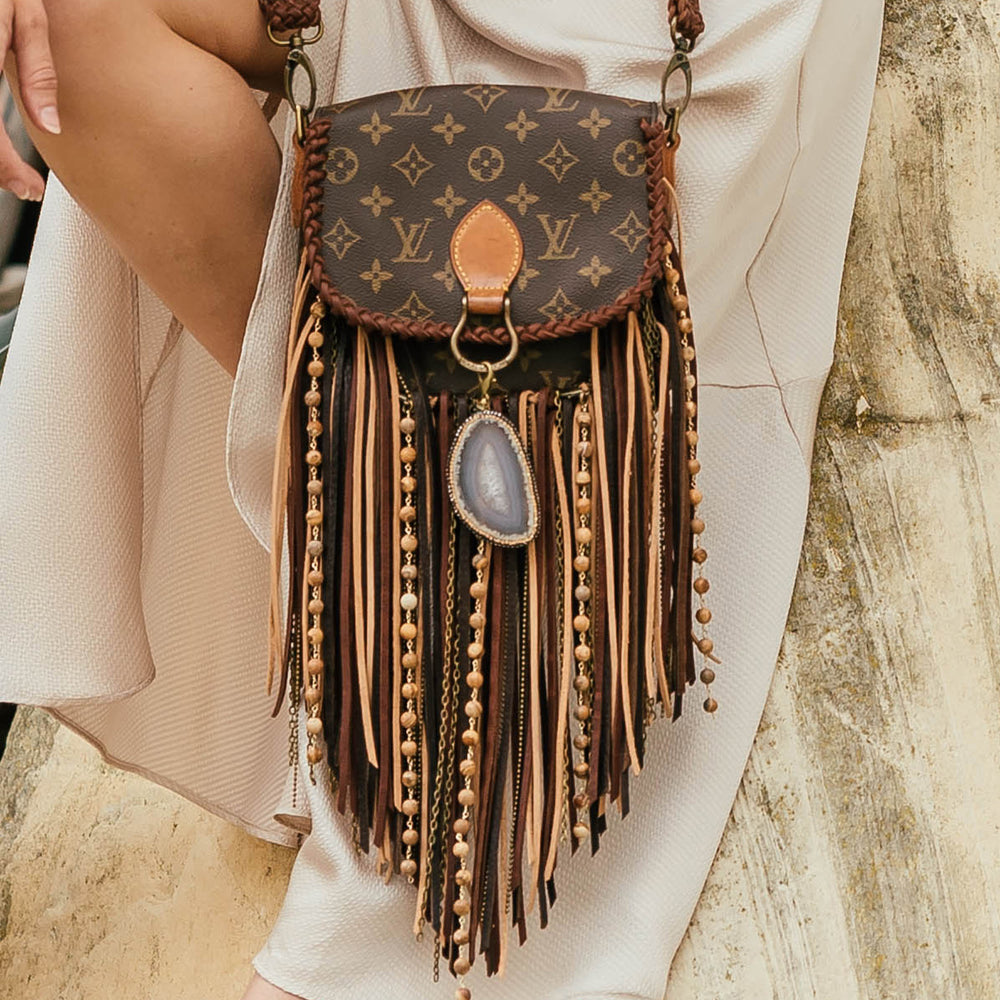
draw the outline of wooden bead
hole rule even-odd
[[[476,765],[474,760],[466,758],[459,763],[459,770],[462,777],[472,777],[475,773],[476,769]]]
[[[579,761],[574,766],[574,774],[578,777],[588,777],[590,770],[589,764],[585,761]]]
[[[574,593],[575,599],[580,602],[586,602],[590,600],[592,592],[590,587],[581,583],[575,588]]]
[[[471,964],[468,958],[464,956],[461,956],[455,959],[454,966],[455,973],[458,975],[465,975],[471,970]]]
[[[401,663],[404,669],[415,669],[418,664],[418,656],[415,652],[407,651],[402,655]]]
[[[474,557],[472,561],[473,568],[477,570],[485,570],[488,564],[489,560],[485,553],[477,553]]]
[[[413,828],[406,828],[402,834],[402,840],[404,844],[411,846],[415,845],[419,840],[419,831]]]
[[[574,795],[573,800],[574,806],[579,810],[586,809],[589,805],[589,799],[586,792],[579,792]]]
[[[476,689],[481,688],[484,682],[484,677],[483,672],[476,670],[467,673],[466,678],[466,682],[470,688]]]
[[[416,490],[417,484],[416,479],[411,476],[404,476],[401,480],[401,484],[402,492],[407,493],[412,493]]]
[[[573,622],[573,627],[576,631],[585,632],[590,628],[590,618],[586,615],[581,614],[574,617]]]
[[[463,858],[467,857],[470,851],[470,848],[468,843],[464,841],[458,841],[453,845],[452,850],[453,855],[459,858]]]
[[[404,622],[400,628],[400,634],[403,639],[408,641],[416,638],[417,634],[417,626],[411,622]]]
[[[412,581],[416,579],[417,575],[417,567],[411,563],[408,563],[401,568],[401,576],[404,581]]]
[[[307,547],[307,552],[310,556],[315,557],[321,556],[323,552],[323,541],[315,539],[308,542]]]
[[[688,471],[690,475],[695,475],[701,471],[701,462],[697,459],[690,459],[688,462]]]
[[[326,606],[322,600],[318,598],[313,598],[308,602],[307,609],[310,614],[317,615],[321,614]]]
[[[417,685],[409,681],[403,683],[401,686],[401,693],[404,699],[411,699],[417,696]]]
[[[578,572],[585,572],[589,571],[590,565],[590,558],[587,556],[579,555],[574,558],[573,563],[574,570]]]
[[[314,436],[320,435],[322,432],[323,426],[321,422],[317,420],[309,420],[306,425],[306,430],[309,435]]]
[[[714,713],[718,707],[717,701],[713,698],[709,697],[705,701],[703,705],[704,710],[708,713]]]
[[[581,410],[578,417],[580,424],[584,426],[590,426],[592,422],[592,415],[589,410]]]
[[[400,451],[400,460],[405,464],[411,464],[415,461],[417,456],[416,449],[411,446],[404,446]]]
[[[399,519],[405,524],[411,523],[415,520],[417,515],[415,507],[407,505],[402,507],[399,512]]]
[[[321,399],[321,393],[316,390],[310,390],[305,393],[303,398],[306,405],[311,407],[320,405]]]
[[[587,721],[591,715],[591,708],[587,705],[578,705],[574,710],[574,716],[579,721]]]
[[[419,800],[415,798],[405,798],[402,803],[402,810],[403,814],[409,817],[415,816],[419,812],[420,806]]]
[[[323,361],[318,359],[312,359],[307,365],[307,371],[310,376],[317,377],[323,374],[325,369],[325,365]]]
[[[579,497],[576,502],[576,508],[578,513],[585,515],[590,513],[592,509],[592,500],[588,497]]]
[[[707,552],[703,547],[698,547],[693,551],[692,556],[693,561],[698,564],[703,564],[707,559]]]
[[[696,517],[691,520],[690,528],[693,534],[697,535],[702,533],[705,529],[705,522],[700,518]]]
[[[418,779],[417,773],[411,770],[407,770],[402,773],[401,779],[403,786],[407,788],[412,788],[416,786]]]
[[[419,749],[415,740],[404,740],[401,744],[401,752],[404,757],[414,757]]]
[[[317,675],[322,673],[324,667],[324,663],[322,659],[312,657],[307,662],[307,672],[311,675]]]
[[[308,481],[306,485],[306,490],[310,495],[317,496],[322,493],[323,485],[322,479],[318,478],[313,478]]]
[[[573,827],[573,834],[576,839],[581,840],[587,837],[590,831],[588,825],[581,823],[576,823]]]
[[[582,457],[587,458],[591,457],[593,450],[593,445],[591,441],[587,440],[584,440],[577,443],[577,451]]]
[[[460,790],[457,796],[459,804],[465,807],[475,805],[475,792],[471,789],[465,788]]]
[[[467,648],[467,654],[470,659],[475,660],[479,659],[483,654],[484,650],[483,645],[479,642],[471,642]]]
[[[686,389],[693,389],[696,384],[696,379],[694,375],[689,374],[685,376],[684,382]]]
[[[587,662],[591,657],[592,651],[590,647],[581,643],[574,648],[574,656],[578,662]]]
[[[592,539],[592,532],[590,528],[585,526],[579,526],[575,532],[575,538],[577,543],[581,545],[586,545],[590,543]]]
[[[702,502],[703,498],[702,492],[696,488],[692,488],[689,492],[689,498],[692,505],[696,506]]]
[[[472,872],[467,868],[456,871],[454,878],[456,884],[460,886],[467,886],[471,884],[473,879]]]
[[[467,717],[472,718],[478,718],[482,715],[483,709],[482,703],[477,700],[471,699],[465,703],[464,710]]]
[[[696,593],[702,595],[708,592],[710,585],[708,579],[704,577],[699,577],[694,580],[693,587]]]
[[[573,684],[576,691],[581,692],[588,691],[591,685],[588,676],[579,673],[574,679]]]
[[[401,607],[406,611],[411,611],[416,609],[418,602],[416,594],[411,592],[408,592],[401,595],[400,602]]]
[[[307,630],[307,637],[310,643],[316,645],[320,644],[322,642],[324,635],[323,631],[318,627],[313,627]]]
[[[697,405],[693,401],[689,400],[685,403],[685,416],[688,418],[692,418],[696,416],[697,412]]]
[[[456,915],[463,916],[467,915],[470,911],[471,908],[468,900],[464,898],[458,898],[453,903],[453,911]]]
[[[479,732],[473,729],[466,729],[462,735],[462,741],[467,746],[476,746],[479,742]]]
[[[714,643],[710,638],[704,637],[698,640],[697,645],[700,652],[707,655],[707,654],[711,653],[714,648]]]
[[[322,758],[322,751],[320,747],[314,744],[307,747],[307,759],[310,764],[318,764]]]
[[[318,705],[322,699],[322,691],[320,687],[316,686],[312,686],[305,688],[304,697],[307,707],[312,708]]]
[[[693,347],[689,345],[682,347],[682,359],[689,361],[693,360],[695,356],[695,352]]]
[[[400,872],[405,877],[412,877],[417,873],[418,867],[417,863],[413,858],[402,859],[400,866]]]
[[[311,586],[318,586],[322,584],[324,579],[324,575],[322,570],[310,570],[307,574],[307,583]]]
[[[700,673],[700,679],[703,684],[709,685],[715,681],[716,677],[715,671],[708,667],[704,667]]]
[[[677,284],[680,279],[680,272],[672,267],[668,267],[665,274],[667,283],[671,285]]]
[[[468,833],[471,825],[469,819],[462,817],[458,817],[453,824],[453,832],[454,832],[463,836]]]
[[[322,521],[322,511],[317,508],[312,508],[306,511],[305,517],[306,523],[311,526],[319,525]]]
[[[469,622],[471,627],[475,630],[482,629],[485,625],[485,616],[480,612],[473,612],[470,616]]]
[[[696,620],[702,624],[706,624],[712,619],[712,612],[707,608],[699,608],[696,612]]]
[[[470,587],[470,594],[474,599],[479,600],[485,598],[487,592],[487,588],[485,583],[481,581],[474,581]]]
[[[403,551],[409,553],[415,552],[418,546],[418,541],[415,535],[409,534],[404,534],[400,541],[400,546]]]
[[[408,729],[415,725],[417,721],[416,713],[411,710],[407,710],[400,714],[400,723],[403,728]]]
[[[576,475],[575,480],[578,485],[587,485],[591,483],[591,473],[585,470],[579,470]]]
[[[469,928],[461,927],[453,932],[452,939],[456,944],[461,945],[467,944],[469,940]],[[456,999],[461,991],[461,990],[456,991]]]
[[[671,303],[675,310],[679,312],[686,310],[689,304],[686,296],[682,294],[678,294],[671,297]]]
[[[309,345],[313,347],[320,347],[323,345],[324,339],[323,333],[319,330],[313,329],[308,335],[307,340]]]
[[[698,435],[697,431],[691,430],[685,431],[685,437],[686,441],[689,446],[695,446],[698,442]]]
[[[323,725],[322,720],[318,717],[311,717],[306,720],[306,730],[309,735],[320,735],[323,730]]]
[[[690,317],[683,317],[678,322],[678,327],[681,333],[688,335],[693,332],[693,324]]]
[[[412,416],[405,416],[400,421],[400,431],[404,434],[412,434],[416,429],[416,422]]]
[[[573,743],[575,748],[581,750],[588,748],[591,742],[590,737],[582,733],[574,736]]]

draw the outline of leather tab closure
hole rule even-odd
[[[460,222],[452,235],[450,253],[453,269],[468,298],[468,312],[482,315],[500,315],[503,309],[504,300],[521,266],[523,255],[522,239],[514,223],[506,213],[491,201],[483,199]]]

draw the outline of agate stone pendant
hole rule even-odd
[[[525,545],[536,536],[538,528],[538,504],[534,477],[523,446],[512,423],[500,414],[484,409],[474,413],[463,422],[455,436],[448,459],[448,482],[451,501],[458,516],[474,533],[500,546],[515,547]]]

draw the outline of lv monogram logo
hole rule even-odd
[[[573,112],[579,104],[579,99],[573,101],[572,104],[567,103],[568,98],[572,91],[565,88],[556,88],[546,87],[547,98],[546,102],[541,108],[537,109],[539,113]]]
[[[421,103],[426,87],[399,90],[397,94],[400,103],[397,109],[391,112],[391,116],[428,116],[432,109],[432,105],[421,108]]]
[[[422,223],[404,223],[403,216],[393,216],[391,220],[401,241],[401,248],[399,254],[391,259],[395,263],[424,263],[430,260],[433,253],[433,249],[423,256],[418,256],[429,226],[435,220],[425,217]]]
[[[569,217],[557,218],[553,220],[548,213],[535,215],[545,232],[548,243],[546,251],[537,259],[542,260],[572,260],[577,256],[580,247],[576,246],[571,253],[566,252],[567,245],[576,222],[579,217],[579,213],[574,213]]]

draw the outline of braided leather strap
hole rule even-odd
[[[258,0],[268,24],[273,31],[280,31],[313,27],[320,23],[320,0]],[[692,47],[704,29],[704,21],[700,11],[700,0],[668,0],[667,5],[668,18],[672,21],[676,18],[678,34],[686,38]]]
[[[273,32],[314,27],[320,24],[320,0],[258,0],[268,25]]]

